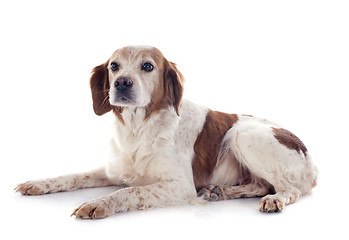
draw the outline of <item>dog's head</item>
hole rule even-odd
[[[90,80],[94,110],[97,115],[102,115],[111,110],[120,112],[125,107],[146,107],[147,117],[153,112],[168,107],[173,106],[178,115],[178,113],[181,103],[183,91],[183,76],[177,69],[174,63],[168,61],[157,48],[151,47],[130,46],[116,50],[107,62],[94,68]]]

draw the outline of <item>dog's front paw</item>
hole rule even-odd
[[[76,216],[76,218],[87,219],[98,219],[107,217],[111,216],[115,213],[115,209],[112,204],[110,200],[107,198],[99,198],[83,204],[79,207],[75,209],[71,216]]]
[[[24,195],[41,195],[49,192],[49,188],[48,185],[40,181],[29,181],[22,184],[19,184],[14,190]]]

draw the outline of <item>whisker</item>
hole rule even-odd
[[[109,95],[107,95],[104,99],[102,103],[102,105],[108,105],[109,101]]]

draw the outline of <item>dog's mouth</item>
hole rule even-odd
[[[110,103],[111,105],[118,106],[131,106],[136,105],[136,101],[135,98],[131,92],[125,92],[123,93],[117,92],[115,97],[112,99],[111,97]]]
[[[116,98],[116,101],[121,102],[126,102],[124,103],[131,102],[133,101],[133,98],[129,95],[131,94],[118,94]]]
[[[142,93],[138,91],[135,90],[137,89],[130,89],[126,91],[122,91],[115,89],[111,89],[109,93],[109,99],[110,105],[120,107],[128,107],[126,106],[135,107],[143,107],[147,105],[148,103],[143,97]]]

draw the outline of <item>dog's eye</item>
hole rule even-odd
[[[111,66],[111,70],[113,71],[117,71],[119,69],[119,65],[117,63],[113,62],[112,62],[110,66]]]
[[[154,67],[151,63],[147,62],[143,64],[142,63],[141,69],[147,72],[151,72],[154,68]]]

